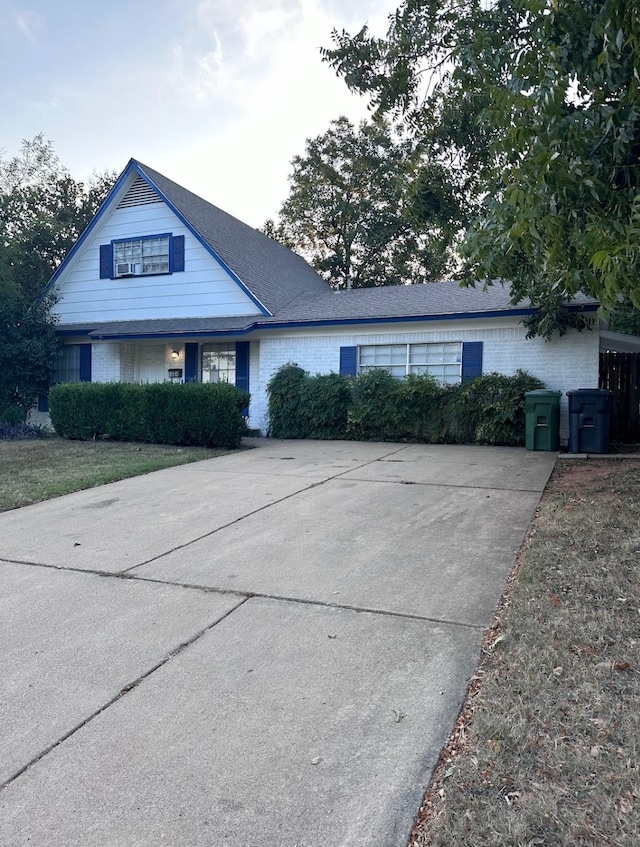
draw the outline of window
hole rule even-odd
[[[91,381],[91,353],[92,345],[87,343],[82,344],[65,344],[62,349],[60,357],[56,363],[56,368],[53,383],[63,383],[85,381]]]
[[[108,244],[100,245],[100,278],[116,278],[146,275],[157,275],[184,271],[185,263],[185,239],[183,235],[177,236],[162,234],[115,240]]]
[[[202,383],[223,382],[235,385],[236,381],[236,343],[202,344]]]
[[[458,342],[437,343],[370,345],[359,347],[358,373],[364,373],[374,369],[387,369],[394,377],[402,378],[410,374],[430,374],[443,384],[460,384],[462,373],[462,344]]]
[[[63,345],[60,358],[57,362],[54,379],[54,383],[63,383],[76,382],[80,381],[80,346],[76,344]]]
[[[169,272],[169,235],[155,237],[143,238],[132,240],[114,242],[114,254],[115,276],[146,274],[160,274]]]

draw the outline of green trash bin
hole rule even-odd
[[[557,451],[559,446],[560,403],[561,391],[540,389],[525,393],[526,431],[525,445],[527,450],[548,451]]]

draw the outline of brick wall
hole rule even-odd
[[[539,339],[526,340],[526,330],[513,319],[506,321],[477,319],[473,321],[440,322],[435,329],[433,323],[425,323],[406,332],[399,327],[389,330],[376,327],[357,329],[334,328],[300,331],[270,335],[260,340],[260,364],[258,381],[252,376],[251,426],[267,431],[267,405],[266,386],[272,375],[283,363],[294,362],[312,374],[339,370],[339,347],[368,344],[411,343],[446,341],[483,341],[483,372],[497,372],[511,375],[520,368],[541,379],[548,388],[561,390],[561,439],[566,440],[568,431],[566,390],[598,386],[599,338],[597,331],[571,332],[550,342]]]
[[[126,382],[133,382],[135,378],[135,346],[131,343],[120,343],[120,374],[119,381]]]
[[[92,382],[117,382],[121,381],[120,347],[120,343],[115,342],[94,342],[92,346]]]

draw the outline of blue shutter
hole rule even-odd
[[[79,379],[83,382],[91,382],[92,370],[92,347],[91,343],[79,344]]]
[[[250,342],[236,342],[236,387],[244,391],[249,392],[249,374],[250,352]],[[248,414],[248,406],[241,411],[245,418]]]
[[[170,269],[173,272],[180,272],[184,271],[185,265],[185,239],[184,235],[172,237],[171,241],[172,253]]]
[[[340,347],[340,375],[356,376],[358,364],[357,346],[351,347]]]
[[[199,374],[198,361],[199,346],[198,343],[185,343],[185,383],[193,382],[197,382]]]
[[[99,274],[101,279],[106,278],[111,278],[113,275],[113,244],[105,244],[100,246]]]
[[[246,342],[236,342],[236,387],[244,391],[249,391],[249,355],[250,343]]]
[[[465,383],[482,374],[483,346],[483,342],[464,342],[462,346],[462,382]]]

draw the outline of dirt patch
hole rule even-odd
[[[556,467],[547,490],[568,491],[573,491],[585,488],[589,488],[595,483],[607,480],[614,476],[629,470],[640,469],[640,453],[637,459],[618,458],[588,459],[562,460]]]

